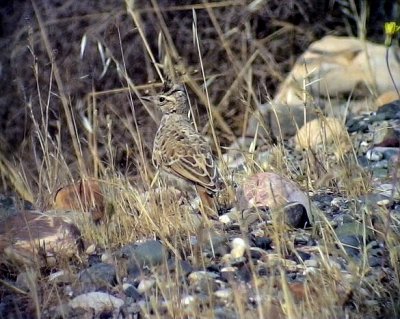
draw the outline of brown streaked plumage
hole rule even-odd
[[[188,117],[189,107],[184,87],[181,85],[172,85],[174,86],[165,87],[162,93],[156,96],[149,98],[163,113],[162,119],[154,140],[153,153],[152,159],[155,166],[183,179],[194,184],[198,191],[203,204],[211,209],[215,212],[215,205],[207,194],[213,196],[220,188],[220,182],[218,170],[212,154],[211,148],[205,138],[196,131]]]

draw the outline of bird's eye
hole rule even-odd
[[[159,100],[160,103],[163,103],[165,101],[165,97],[160,97]]]

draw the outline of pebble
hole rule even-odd
[[[283,211],[285,215],[285,220],[286,224],[292,227],[297,228],[304,228],[308,226],[311,224],[309,220],[306,208],[300,203],[294,202],[288,204],[284,207]]]
[[[226,213],[226,214],[219,216],[219,221],[224,224],[229,224],[233,222],[232,218],[230,217],[229,213]]]
[[[85,251],[85,253],[89,255],[93,254],[96,250],[96,246],[95,244],[91,244]]]
[[[141,294],[148,292],[151,288],[155,286],[156,280],[152,278],[146,278],[141,280],[138,286],[137,291]]]
[[[33,287],[34,289],[33,283],[36,282],[36,281],[38,277],[37,273],[33,270],[32,269],[28,269],[27,271],[19,273],[16,280],[15,285],[17,287],[21,289],[26,291],[30,291]]]
[[[214,295],[218,298],[224,299],[228,299],[232,297],[233,293],[232,289],[228,288],[224,289],[220,289],[214,292]]]
[[[185,260],[178,260],[175,258],[170,258],[167,263],[168,270],[171,272],[179,272],[177,273],[183,272],[183,273],[185,276],[192,272],[193,270],[193,268],[189,262]]]
[[[122,287],[125,293],[125,295],[131,298],[136,301],[137,300],[141,299],[142,296],[141,295],[137,289],[131,284],[127,283],[124,283]]]
[[[268,237],[254,237],[253,241],[255,246],[256,247],[260,248],[264,250],[266,250],[271,249],[272,239]]]
[[[86,285],[85,289],[90,289],[89,287],[95,286],[97,289],[101,288],[105,288],[109,285],[114,285],[116,282],[116,270],[114,265],[102,263],[92,265],[91,267],[85,269],[79,273],[79,280],[82,286]]]
[[[90,293],[83,294],[76,297],[69,302],[69,306],[72,308],[81,308],[89,312],[94,311],[95,314],[99,314],[107,310],[109,311],[113,311],[119,312],[119,309],[124,305],[124,301],[121,299],[113,296],[107,293],[101,292],[88,292]]]
[[[377,202],[378,207],[379,206],[384,207],[388,207],[391,203],[392,202],[388,199],[384,199]]]
[[[189,295],[188,296],[184,296],[181,300],[181,304],[187,306],[189,306],[195,304],[197,302],[197,298],[195,296]]]
[[[247,243],[241,238],[234,238],[232,242],[231,241],[231,246],[232,248],[230,253],[232,257],[236,259],[237,258],[243,257],[243,256],[245,252],[248,247]]]
[[[229,282],[230,281],[235,279],[236,275],[238,270],[237,267],[232,266],[228,266],[223,268],[222,267],[220,274],[221,272],[221,277],[225,280]]]
[[[304,263],[304,264],[306,267],[319,268],[319,262],[315,259],[307,259],[309,260],[305,260]]]

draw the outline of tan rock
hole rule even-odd
[[[400,98],[397,92],[392,90],[393,91],[387,91],[381,94],[375,101],[375,105],[379,108],[379,107],[384,105],[395,101],[399,99],[400,99]]]
[[[105,215],[105,204],[104,197],[98,182],[92,180],[87,181],[81,181],[78,183],[66,186],[58,189],[54,197],[54,203],[53,208],[59,210],[68,210],[90,212],[92,216],[93,221],[97,222],[103,219]]]
[[[327,148],[333,150],[337,156],[342,155],[348,150],[351,145],[346,128],[338,119],[332,118],[317,118],[300,128],[300,129],[297,133],[295,139],[297,149],[310,149],[314,151],[317,151],[319,145],[323,145]]]
[[[0,225],[0,252],[1,260],[6,260],[12,263],[33,265],[43,261],[48,258],[54,258],[54,256],[67,257],[71,256],[77,253],[80,248],[82,248],[82,243],[79,230],[76,226],[60,217],[51,216],[39,211],[22,211],[10,217]]]
[[[326,36],[320,40],[312,43],[304,54],[299,58],[288,76],[281,86],[273,101],[278,104],[301,105],[314,99],[330,97],[335,98],[341,95],[367,98],[371,93],[381,94],[387,91],[393,90],[393,84],[388,72],[385,59],[386,51],[385,46],[354,38],[330,36]],[[390,49],[389,64],[396,83],[400,86],[400,49],[394,47]]]
[[[313,221],[309,199],[296,183],[280,175],[270,172],[265,172],[263,173],[259,173],[252,176],[245,181],[243,185],[243,194],[242,192],[243,199],[237,198],[241,201],[247,201],[249,207],[267,207],[271,209],[280,208],[291,202],[301,203],[306,209],[310,221]]]

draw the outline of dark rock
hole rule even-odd
[[[139,300],[143,297],[142,296],[134,286],[130,284],[125,284],[123,285],[123,289],[124,291],[126,296],[132,298],[134,302],[135,301]]]
[[[250,258],[255,260],[259,260],[261,259],[263,255],[260,251],[254,250],[251,249],[250,252]]]
[[[97,254],[92,254],[88,256],[88,262],[89,266],[91,266],[96,264],[101,263],[101,255]]]
[[[386,104],[382,106],[377,110],[376,115],[374,119],[376,121],[388,120],[393,119],[400,119],[400,100],[398,100],[393,102]]]
[[[370,167],[370,161],[364,156],[359,156],[358,155],[357,160],[358,163],[361,167],[366,168]]]
[[[212,264],[208,266],[207,265],[206,270],[210,272],[219,273],[221,268],[221,266],[216,264]]]
[[[258,275],[261,276],[269,276],[270,274],[270,272],[267,267],[263,266],[261,268],[260,266],[258,270],[257,271]]]
[[[91,289],[87,287],[93,287],[97,289],[103,289],[116,284],[116,270],[114,265],[103,263],[94,264],[94,265],[80,272],[79,277],[80,282],[86,289],[87,292]]]
[[[246,265],[238,269],[237,274],[237,278],[245,282],[247,282],[251,281],[253,276],[252,277],[252,272],[250,268]]]
[[[368,263],[370,267],[378,267],[382,266],[383,257],[369,256],[368,259]]]
[[[212,257],[217,256],[222,256],[226,254],[229,250],[228,239],[226,236],[218,234],[216,232],[208,230],[201,234],[201,238],[202,238],[197,245],[201,245],[200,250],[208,255]]]
[[[368,123],[358,118],[351,118],[353,119],[349,119],[346,124],[349,133],[358,132],[367,132],[368,130]]]
[[[185,260],[178,260],[175,258],[170,258],[167,263],[168,270],[171,272],[175,272],[182,273],[186,276],[187,275],[193,271],[193,268],[189,262]]]
[[[312,197],[312,200],[315,205],[320,209],[324,211],[331,207],[331,203],[334,198],[334,195],[330,194],[322,193],[324,194],[318,194]]]
[[[297,254],[293,254],[293,260],[295,260],[297,262],[301,262],[305,260],[309,260],[311,258],[311,254],[301,251],[297,251]]]
[[[220,274],[222,279],[228,282],[233,281],[236,279],[237,275],[237,268],[235,267],[231,267],[231,266],[229,267],[225,267],[221,269],[221,273]]]
[[[135,263],[128,263],[127,268],[127,272],[129,276],[129,278],[134,279],[138,278],[143,272],[142,268],[140,267]]]
[[[195,271],[197,272],[192,272],[188,277],[190,285],[190,287],[194,289],[195,291],[203,294],[208,295],[218,289],[218,285],[215,280],[219,276],[211,272],[205,271]]]
[[[245,257],[241,257],[237,258],[234,258],[230,263],[231,266],[240,268],[241,267],[245,265],[247,260],[246,259]]]
[[[226,231],[229,232],[239,232],[241,229],[241,227],[239,223],[234,223],[227,225],[225,228]]]
[[[400,146],[400,140],[398,136],[394,136],[396,137],[387,137],[382,141],[379,143],[375,143],[375,146],[379,147],[390,148],[396,148]]]
[[[252,241],[254,244],[254,246],[265,250],[271,249],[272,239],[268,237],[254,237],[252,240]]]
[[[306,209],[302,204],[294,202],[288,204],[284,207],[285,221],[289,226],[296,228],[304,228],[311,225],[308,216]]]
[[[218,307],[220,308],[216,308],[213,312],[213,317],[216,319],[235,319],[239,318],[237,313],[231,310],[225,308]]]
[[[359,197],[359,201],[360,200],[362,205],[364,205],[368,207],[378,207],[378,203],[384,200],[390,200],[390,198],[382,194],[376,193],[371,193],[369,194],[363,195]]]
[[[145,242],[133,245],[127,245],[122,248],[119,255],[129,259],[128,264],[128,268],[141,268],[144,266],[156,266],[161,264],[168,259],[168,253],[166,249],[160,241],[154,240],[150,240]]]
[[[355,235],[346,235],[344,236],[338,236],[338,238],[341,243],[347,254],[353,256],[357,256],[360,252],[362,242],[360,237]]]
[[[397,146],[396,148],[392,147],[385,147],[381,149],[384,156],[384,159],[386,159],[392,162],[398,159],[400,152],[400,150]],[[399,140],[400,142],[400,139],[398,139]]]
[[[367,244],[372,241],[374,237],[373,233],[370,229],[366,228],[364,230],[364,225],[356,221],[352,221],[344,223],[335,230],[338,239],[343,246],[346,252],[353,257],[357,255],[361,252],[361,248],[364,243],[364,231],[366,236],[365,241],[366,245]]]
[[[295,245],[299,245],[304,246],[308,244],[310,239],[308,235],[307,237],[305,234],[298,234],[294,239],[294,243]]]

